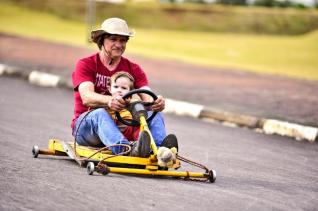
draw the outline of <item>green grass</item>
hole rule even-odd
[[[136,38],[132,40],[133,46],[132,51],[144,54],[163,58],[167,57],[200,64],[248,70],[254,72],[266,73],[283,75],[300,78],[318,80],[318,31],[309,35],[297,36],[264,36],[233,34],[201,33],[185,33],[174,31],[159,31],[139,30]],[[146,41],[150,36],[151,40]]]
[[[0,31],[24,36],[59,42],[72,44],[79,45],[85,45],[85,37],[86,29],[84,24],[78,22],[67,20],[45,13],[36,12],[12,5],[8,4],[0,3]]]
[[[153,30],[138,28],[136,36],[129,41],[128,47],[127,51],[153,57],[176,59],[188,62],[212,66],[225,67],[268,74],[274,74],[304,79],[314,80],[318,80],[318,31],[306,35],[292,36],[285,36],[230,34],[199,32],[184,32],[169,30]],[[81,46],[94,46],[86,44],[86,25],[82,23],[61,18],[56,16],[25,9],[8,4],[0,3],[0,32],[4,32],[58,42]]]

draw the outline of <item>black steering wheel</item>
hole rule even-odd
[[[141,115],[145,116],[147,123],[151,121],[155,116],[158,112],[153,112],[149,118],[148,115],[146,108],[145,110],[145,106],[150,106],[154,104],[155,100],[159,99],[158,98],[157,95],[152,92],[152,91],[144,89],[136,89],[129,92],[123,96],[124,101],[125,100],[129,98],[133,95],[143,93],[141,94],[146,94],[152,97],[153,101],[152,102],[148,102],[140,101],[133,102],[127,107],[130,112],[131,112],[133,120],[127,120],[123,119],[118,111],[114,112],[118,120],[122,123],[129,126],[139,126],[140,124],[139,119],[140,115]]]

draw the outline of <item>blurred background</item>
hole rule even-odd
[[[135,29],[137,36],[129,41],[128,53],[136,53],[148,57],[172,59],[208,66],[221,67],[267,74],[275,74],[288,77],[318,81],[318,19],[317,0],[160,0],[66,0],[0,0],[0,32],[79,46],[97,48],[88,41],[90,31],[99,27],[103,20],[109,17],[116,16],[127,20],[129,26]]]

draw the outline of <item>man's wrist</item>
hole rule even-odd
[[[106,107],[111,108],[112,96],[108,95],[104,96],[106,97]]]

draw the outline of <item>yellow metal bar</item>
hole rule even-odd
[[[114,158],[110,151],[106,150],[108,151],[104,151],[96,153],[95,155],[90,158],[90,160],[94,160],[98,161],[103,160],[110,163],[132,164],[144,166],[151,166],[149,165],[157,166],[157,160],[156,156],[152,154],[149,158],[134,157],[126,156],[115,156]],[[50,139],[49,142],[49,146],[47,150],[40,150],[40,154],[55,155],[67,155],[62,145],[60,140],[56,139]],[[97,149],[84,146],[77,145],[76,148],[77,156],[82,157],[88,158],[89,157],[96,152],[97,152]],[[172,168],[172,169],[176,169],[180,168],[181,164],[179,160],[176,160],[176,162]],[[70,143],[65,143],[67,144],[72,148],[70,149],[74,149],[74,145],[73,142],[68,142]]]
[[[152,160],[152,156],[148,158],[135,157],[125,156],[113,156],[110,151],[104,151],[100,152],[96,153],[98,151],[97,149],[87,148],[89,147],[77,145],[76,150],[77,156],[89,158],[88,157],[92,156],[90,159],[98,161],[103,160],[105,160],[105,162],[118,163],[128,164],[145,165],[157,165],[157,163],[153,158]],[[60,140],[54,139],[50,139],[49,142],[49,151],[58,152],[65,152]],[[73,149],[75,148],[74,147],[73,143],[65,143],[67,144]]]
[[[133,157],[127,156],[119,156],[111,157],[113,156],[110,151],[103,151],[97,153],[89,159],[98,161],[106,159],[105,161],[106,163],[129,164],[144,166],[144,169],[133,168],[111,167],[107,167],[111,173],[133,174],[146,175],[170,176],[172,177],[207,178],[210,176],[205,173],[196,172],[178,171],[158,170],[158,165],[154,155],[152,155],[148,158]],[[57,139],[49,139],[49,148],[45,150],[40,150],[40,153],[54,155],[67,155],[67,153],[61,144],[68,144],[70,150],[75,148],[72,142],[65,143]],[[98,151],[98,149],[91,148],[77,145],[76,149],[77,153],[77,156],[84,157],[88,158],[94,153]],[[178,159],[173,168],[176,169],[180,167],[180,162]],[[145,124],[145,129],[148,130],[147,124]],[[153,138],[152,141],[154,143]]]
[[[124,168],[112,167],[108,167],[110,172],[110,173],[114,173],[133,174],[152,175],[164,176],[181,177],[200,178],[208,178],[208,175],[204,173],[192,172],[171,171],[156,170],[146,169],[140,169]]]
[[[151,148],[153,152],[153,153],[156,157],[157,153],[157,147],[150,131],[146,120],[144,116],[142,114],[140,117],[140,129],[141,131],[144,130],[148,132],[150,136],[151,140]]]
[[[49,142],[49,147],[48,145],[49,150],[56,151],[64,152],[64,150],[61,144],[60,145],[60,140],[56,139],[50,139]]]
[[[54,151],[45,149],[39,149],[39,154],[48,155],[64,156],[67,156],[67,154],[63,152],[58,151]]]

